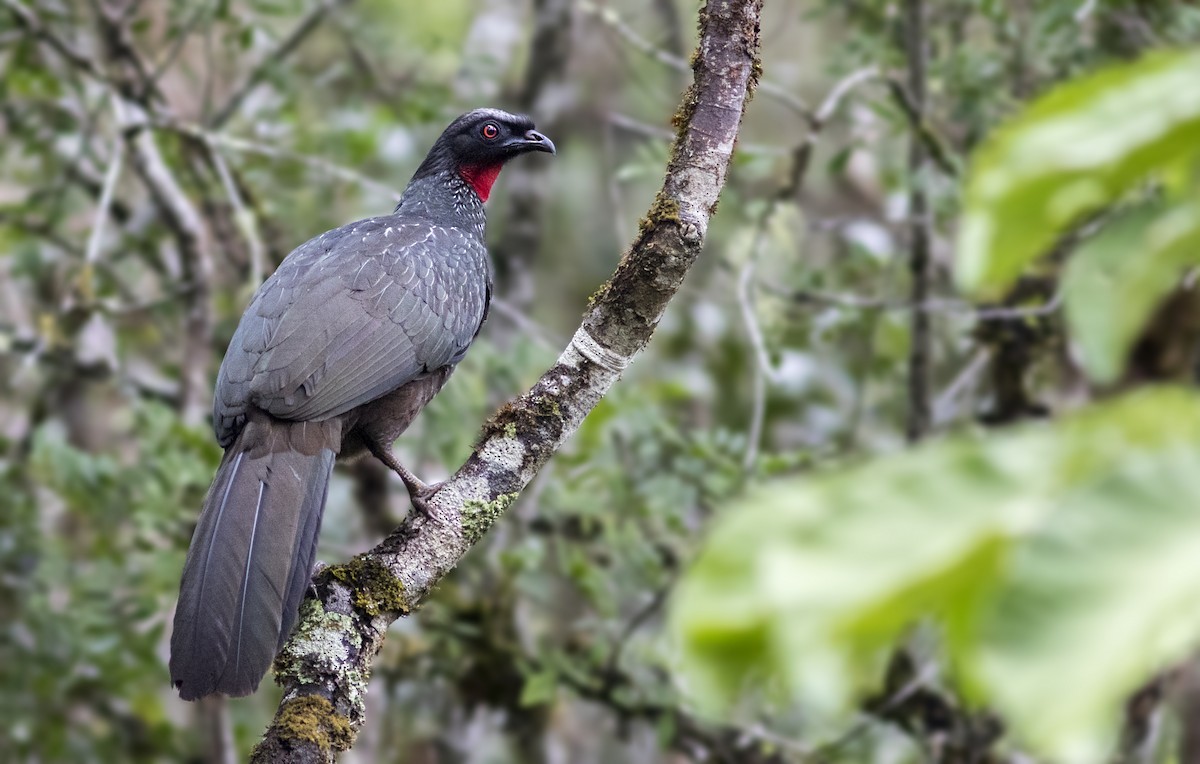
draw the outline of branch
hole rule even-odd
[[[265,78],[270,67],[280,63],[293,53],[300,45],[320,24],[326,15],[337,6],[351,0],[322,0],[299,21],[294,29],[272,49],[265,54],[245,79],[232,93],[208,124],[212,129],[219,129],[236,113],[245,99]]]
[[[987,710],[967,707],[952,692],[938,687],[934,680],[936,665],[931,663],[921,666],[908,648],[898,647],[893,653],[886,670],[883,691],[863,704],[862,710],[876,720],[894,724],[923,750],[922,760],[936,764],[957,764],[961,762],[992,764],[1003,760],[995,750],[1005,731],[1000,719]],[[865,730],[861,725],[818,750],[823,754],[817,761],[828,761],[827,754],[848,743]]]
[[[578,7],[582,12],[595,18],[610,29],[637,51],[664,65],[681,73],[691,72],[691,67],[685,59],[657,46],[643,36],[622,18],[611,6],[598,4],[587,0],[578,0]],[[784,86],[768,80],[762,80],[756,83],[757,90],[777,101],[810,123],[814,115],[807,103]]]
[[[97,67],[93,59],[79,52],[76,46],[62,39],[43,23],[33,11],[17,0],[3,0],[4,5],[9,9],[18,24],[27,30],[30,34],[46,43],[69,64],[101,82],[107,82],[106,76]]]
[[[923,104],[919,105],[915,95],[906,85],[893,77],[887,77],[885,81],[892,96],[903,112],[915,134],[925,146],[928,155],[946,176],[953,178],[961,176],[960,168],[950,149],[945,145],[945,141],[934,131],[925,113]]]
[[[519,309],[528,308],[535,300],[534,265],[541,249],[543,224],[549,187],[544,178],[549,166],[545,163],[517,163],[508,171],[504,215],[506,223],[502,236],[494,243],[491,253],[497,268],[497,283],[511,304]],[[560,121],[562,106],[548,108],[556,99],[548,97],[558,90],[565,78],[571,50],[573,19],[571,0],[533,0],[534,27],[523,82],[516,90],[514,101],[521,111],[538,114],[538,124],[551,135]]]
[[[1182,672],[1176,668],[1158,674],[1132,694],[1126,701],[1124,719],[1117,748],[1111,760],[1111,764],[1147,764],[1155,760],[1155,755],[1162,731],[1163,712],[1169,692],[1178,681]]]
[[[908,369],[908,411],[906,434],[909,442],[916,442],[926,434],[931,424],[930,376],[931,356],[931,323],[929,313],[918,308],[928,300],[932,279],[931,256],[931,212],[924,177],[928,154],[927,147],[920,130],[914,128],[908,159],[910,251],[911,301],[914,307],[911,316],[911,334]],[[926,39],[926,13],[923,0],[905,0],[904,37],[908,68],[908,90],[912,103],[914,125],[923,125],[925,121],[926,93],[926,72],[928,61],[928,45]]]
[[[238,184],[215,141],[205,141],[204,145],[207,151],[208,157],[224,189],[233,211],[234,221],[246,244],[250,263],[250,284],[253,289],[257,289],[264,277],[266,258],[266,250],[259,232],[256,214],[245,202],[239,189]]]
[[[85,268],[86,278],[90,279],[90,272],[99,258],[103,237],[104,224],[109,214],[117,182],[121,172],[124,155],[122,137],[118,134],[114,139],[108,168],[106,171],[85,255]],[[117,94],[112,94],[114,108],[118,121],[121,116],[121,109]]]
[[[207,412],[207,363],[211,353],[211,309],[209,301],[213,270],[210,254],[204,242],[204,227],[199,213],[168,166],[151,131],[141,116],[136,124],[123,119],[118,127],[126,137],[132,165],[148,191],[165,224],[171,231],[178,246],[185,279],[190,288],[187,294],[180,410],[185,421],[193,423],[201,421]]]
[[[679,131],[662,187],[616,271],[594,296],[580,328],[558,360],[527,393],[505,405],[487,422],[472,455],[429,501],[432,519],[413,517],[375,548],[346,564],[324,569],[314,579],[314,596],[302,605],[300,623],[276,662],[276,680],[285,690],[277,713],[251,760],[259,762],[332,761],[336,753],[349,748],[365,719],[364,698],[372,662],[392,621],[415,608],[472,547],[578,427],[636,355],[648,343],[666,307],[701,251],[709,221],[725,181],[746,101],[754,89],[762,0],[711,0],[700,12],[700,40],[693,67],[694,77],[675,119]]]
[[[271,145],[226,134],[222,132],[208,130],[200,126],[176,120],[157,119],[153,123],[155,128],[174,132],[194,138],[210,145],[238,152],[259,155],[282,161],[298,163],[324,174],[359,186],[364,190],[398,201],[401,192],[394,187],[380,182],[350,168],[316,157]]]

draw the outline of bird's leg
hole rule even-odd
[[[372,454],[399,476],[409,493],[412,506],[427,519],[433,519],[427,503],[442,485],[441,483],[426,484],[400,463],[390,446],[376,443],[368,443],[368,447]]]

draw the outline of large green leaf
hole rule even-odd
[[[1084,365],[1091,376],[1099,382],[1111,382],[1120,374],[1130,347],[1162,298],[1177,285],[1184,266],[1200,263],[1200,201],[1189,200],[1164,209],[1161,205],[1143,207],[1106,226],[1101,233],[1081,246],[1069,261],[1064,280],[1066,314],[1073,336],[1081,346]]]
[[[726,700],[757,677],[777,677],[794,696],[826,702],[849,701],[863,658],[881,655],[905,626],[932,614],[943,625],[956,677],[972,698],[996,706],[1023,742],[1065,761],[1084,761],[1108,744],[1122,698],[1157,667],[1180,657],[1200,639],[1200,493],[1200,397],[1180,390],[1157,390],[1106,403],[1070,418],[977,440],[958,438],[827,475],[780,481],[743,500],[715,526],[706,549],[680,585],[671,617],[682,644],[690,683],[699,700]]]
[[[1033,259],[1046,252],[1067,227],[1087,213],[1112,203],[1150,176],[1179,166],[1179,162],[1200,152],[1200,51],[1151,54],[1135,63],[1114,67],[1054,89],[992,135],[974,156],[966,192],[966,205],[958,243],[956,275],[960,284],[968,290],[995,290],[1011,282]]]

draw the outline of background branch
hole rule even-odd
[[[919,130],[914,128],[908,155],[909,191],[909,265],[911,276],[911,300],[913,307],[910,326],[909,377],[909,410],[906,431],[909,442],[915,442],[925,436],[931,424],[930,373],[931,355],[931,323],[929,314],[920,308],[928,299],[931,288],[932,270],[930,255],[932,232],[931,212],[926,187],[927,146]],[[922,126],[925,122],[926,74],[928,59],[924,0],[905,0],[904,37],[908,70],[908,91],[912,101],[913,123]]]
[[[277,66],[293,53],[313,31],[317,29],[328,14],[337,7],[352,0],[320,0],[277,45],[263,55],[259,62],[233,91],[223,104],[209,121],[209,126],[214,129],[219,129],[236,113],[244,101],[264,79],[272,66]]]

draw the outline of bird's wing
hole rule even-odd
[[[250,405],[283,419],[318,421],[336,416],[383,395],[431,371],[459,361],[481,325],[485,313],[489,283],[487,257],[482,244],[459,230],[385,217],[361,221],[324,234],[297,249],[259,290],[236,330],[218,377],[213,424],[222,443],[235,437]]]

